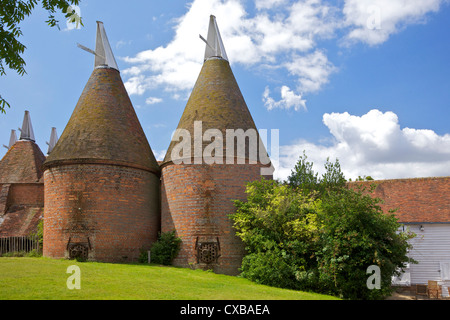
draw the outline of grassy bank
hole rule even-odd
[[[180,268],[151,265],[115,264],[88,262],[81,262],[43,258],[13,258],[1,257],[0,262],[0,299],[35,299],[42,300],[57,299],[61,300],[72,299],[90,299],[97,300],[101,299],[172,300],[314,300],[321,300],[336,299],[329,296],[270,287],[256,284],[242,278],[215,274],[210,272]],[[67,273],[67,268],[72,265],[77,265],[81,272],[80,280],[81,288],[69,290],[66,283],[71,274]]]

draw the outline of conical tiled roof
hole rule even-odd
[[[31,183],[42,182],[43,178],[43,169],[42,167],[45,160],[45,157],[39,147],[34,141],[35,140],[29,111],[25,111],[22,127],[19,129],[21,133],[20,140],[16,141],[15,131],[12,130],[8,152],[4,156],[0,162],[0,183]]]
[[[260,161],[266,164],[268,159],[266,150],[261,141],[254,122],[231,69],[219,31],[215,17],[211,14],[207,39],[200,37],[206,44],[205,50],[204,63],[179,123],[173,139],[170,144],[162,165],[170,162],[179,163],[195,163],[199,163],[199,156],[202,163],[230,163],[236,159],[238,163],[254,163]],[[186,130],[190,137],[190,154],[184,154],[185,147],[178,148],[177,144],[181,143],[185,145],[185,136]],[[227,140],[227,135],[230,131],[239,134],[241,138],[248,133],[250,138],[245,140],[241,139],[239,145],[239,139],[233,136],[233,143]],[[204,155],[212,157],[205,161]],[[222,143],[223,149],[217,147]],[[209,129],[207,136],[203,134]],[[178,151],[183,150],[183,155]],[[220,162],[215,162],[223,157]],[[200,146],[199,140],[201,140],[201,151]],[[185,162],[188,158],[190,162]]]
[[[189,131],[191,138],[194,139],[194,121],[202,121],[202,134],[209,129],[217,129],[222,132],[224,149],[226,145],[226,129],[241,129],[244,131],[251,129],[257,133],[255,124],[227,60],[219,58],[210,58],[205,61],[178,125],[177,129],[184,129]],[[172,141],[169,146],[163,164],[172,161],[172,150],[179,141]],[[203,149],[212,142],[203,141]],[[191,155],[195,155],[193,142],[192,142]],[[248,158],[248,148],[246,148],[246,158]],[[225,158],[226,151],[222,152]]]
[[[123,83],[102,22],[97,21],[96,52],[78,44],[78,46],[95,55],[95,67],[89,79],[66,127],[61,136],[44,163],[45,167],[68,163],[100,163],[130,166],[154,172],[159,174],[160,169],[144,133]]]
[[[44,164],[47,167],[64,163],[108,163],[135,167],[158,173],[159,167],[147,140],[125,88],[118,70],[106,66],[95,68],[86,86],[64,131]]]
[[[45,160],[45,157],[37,144],[30,140],[18,140],[7,152],[0,162],[0,183],[31,183],[42,182],[43,174],[42,166]]]

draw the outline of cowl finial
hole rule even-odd
[[[207,39],[205,40],[200,34],[200,38],[206,43],[205,54],[204,59],[205,61],[211,58],[220,58],[228,61],[228,59],[221,37],[216,20],[215,16],[211,14],[209,25]]]

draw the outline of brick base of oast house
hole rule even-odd
[[[148,250],[157,237],[160,226],[159,193],[160,178],[148,171],[123,166],[92,164],[74,164],[48,168],[44,174],[45,185],[44,240],[43,256],[59,258],[68,258],[68,244],[81,243],[89,245],[89,252],[88,259],[106,262],[114,262],[135,261],[139,258],[140,250]]]
[[[248,182],[261,179],[261,165],[235,164],[192,165],[186,164],[168,164],[162,167],[161,196],[161,218],[162,232],[166,232],[176,230],[176,235],[182,239],[181,250],[173,262],[175,266],[211,269],[217,273],[233,275],[238,275],[244,253],[244,245],[236,235],[229,215],[235,212],[234,200],[246,200],[245,185]],[[219,256],[216,262],[208,264],[202,263],[199,259],[197,250],[199,243],[216,243]]]

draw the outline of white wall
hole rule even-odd
[[[427,284],[429,280],[440,280],[443,287],[443,296],[448,296],[448,292],[447,287],[450,286],[450,275],[441,269],[450,263],[450,224],[428,224],[406,225],[404,226],[416,234],[416,237],[410,240],[413,247],[409,252],[409,256],[418,262],[418,264],[409,264],[410,281],[412,285],[417,284]],[[422,225],[423,230],[420,229]]]

